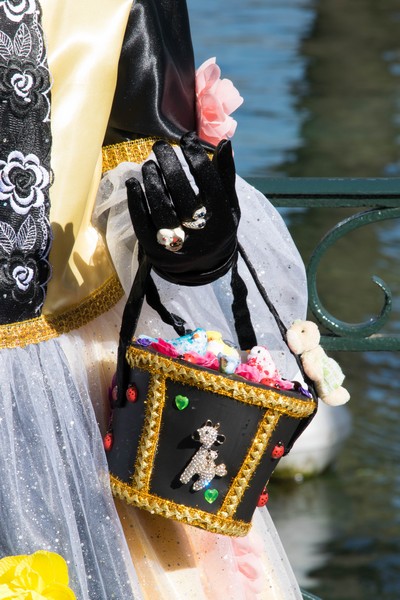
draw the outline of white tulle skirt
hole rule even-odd
[[[42,549],[58,552],[67,560],[72,587],[79,600],[98,600],[140,598],[139,586],[109,490],[108,475],[101,437],[90,398],[100,399],[104,394],[104,376],[101,372],[102,361],[97,350],[101,338],[90,340],[89,325],[78,333],[21,348],[0,350],[0,396],[2,408],[0,418],[0,550],[1,556],[27,554]],[[102,317],[103,324],[107,324],[107,317]]]
[[[117,307],[76,332],[21,349],[0,351],[0,384],[3,409],[0,419],[0,475],[2,484],[0,488],[0,555],[27,554],[40,549],[52,550],[62,555],[68,562],[72,587],[79,600],[124,600],[145,598],[149,600],[204,600],[218,596],[232,600],[269,599],[294,599],[300,597],[295,579],[267,510],[257,508],[252,531],[246,538],[235,539],[210,533],[171,521],[118,502],[119,519],[109,490],[107,468],[99,426],[104,431],[107,419],[107,392],[115,367],[117,336],[123,305],[123,301]]]
[[[107,468],[102,439],[108,421],[108,391],[116,365],[117,344],[124,300],[113,309],[75,332],[38,344],[0,351],[0,508],[0,556],[31,553],[39,549],[52,550],[62,555],[68,562],[72,586],[79,600],[127,600],[144,598],[148,600],[213,600],[218,597],[230,600],[295,600],[302,597],[267,509],[257,509],[251,533],[246,538],[235,539],[213,534],[162,518],[118,502],[117,511],[109,490]],[[287,230],[277,212],[262,196],[238,179],[242,214],[239,235],[283,320],[289,325],[294,318],[304,316],[306,303],[304,268]],[[130,175],[140,176],[140,166],[128,163],[107,174],[100,191],[96,213],[97,223],[104,227],[116,270],[126,290],[130,287],[135,268],[135,240],[126,207],[124,182]],[[187,321],[189,327],[199,326],[219,330],[230,339],[235,339],[230,312],[231,298],[228,277],[213,284],[196,289],[179,288],[156,279],[164,303]],[[259,298],[249,275],[240,263],[239,268],[249,288],[250,308],[260,343],[268,345],[283,376],[290,378],[298,371],[268,310]],[[138,332],[169,337],[175,333],[145,304]]]
[[[302,597],[267,509],[257,509],[252,530],[248,537],[235,539],[210,533],[162,518],[118,502],[118,516],[109,490],[107,467],[100,430],[106,428],[108,390],[115,367],[117,337],[123,304],[123,300],[113,310],[73,333],[21,349],[9,349],[0,351],[0,394],[2,405],[0,421],[0,475],[2,484],[0,488],[0,555],[28,554],[40,549],[56,551],[68,561],[71,584],[79,600],[141,599],[156,600],[203,600],[221,597],[231,600],[289,600]]]

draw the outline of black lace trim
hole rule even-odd
[[[51,143],[50,116],[50,79],[41,25],[41,11],[37,0],[0,0],[0,324],[15,322],[39,316],[46,295],[46,286],[50,276],[48,257],[51,241],[49,189],[51,182],[50,155]]]

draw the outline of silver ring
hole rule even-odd
[[[179,226],[173,229],[164,228],[157,231],[157,242],[161,245],[165,247],[165,249],[174,252],[180,251],[182,247],[185,240],[185,233],[182,228]]]
[[[188,221],[183,221],[181,225],[189,229],[194,229],[198,230],[204,228],[206,224],[206,219],[205,219],[207,212],[206,207],[202,206],[193,212],[192,220]]]

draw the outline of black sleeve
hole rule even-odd
[[[158,136],[176,142],[184,132],[196,130],[195,103],[195,75],[193,51],[187,9],[185,0],[136,0],[131,9],[118,68],[118,79],[109,122],[105,138],[105,145],[112,144],[144,136]]]

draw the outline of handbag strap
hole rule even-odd
[[[152,263],[139,246],[138,267],[124,310],[121,324],[118,354],[117,381],[118,397],[115,406],[122,406],[125,402],[124,393],[125,385],[129,372],[129,367],[125,359],[126,349],[133,337],[136,330],[145,297],[148,303],[159,315],[162,320],[173,327],[180,337],[189,331],[185,329],[185,320],[171,312],[163,305],[157,288],[151,276]],[[281,319],[277,310],[271,301],[252,264],[242,245],[238,242],[238,252],[231,271],[231,285],[233,297],[232,308],[235,327],[240,347],[246,349],[258,345],[247,303],[247,287],[239,273],[237,263],[238,254],[242,258],[262,298],[275,320],[284,342],[287,346],[286,334],[287,328]],[[313,384],[306,375],[299,357],[292,353],[305,380],[308,384],[314,397],[316,397]]]
[[[270,299],[265,288],[259,278],[255,269],[243,247],[239,242],[238,245],[238,251],[244,262],[263,300],[267,306],[273,316],[283,339],[287,346],[286,336],[287,328],[281,319],[279,314],[274,305]],[[248,317],[250,320],[250,314],[248,310]],[[247,294],[247,288],[246,290],[246,296]],[[246,346],[249,348],[252,346]],[[245,326],[248,327],[248,324]],[[243,284],[245,286],[244,281]]]

